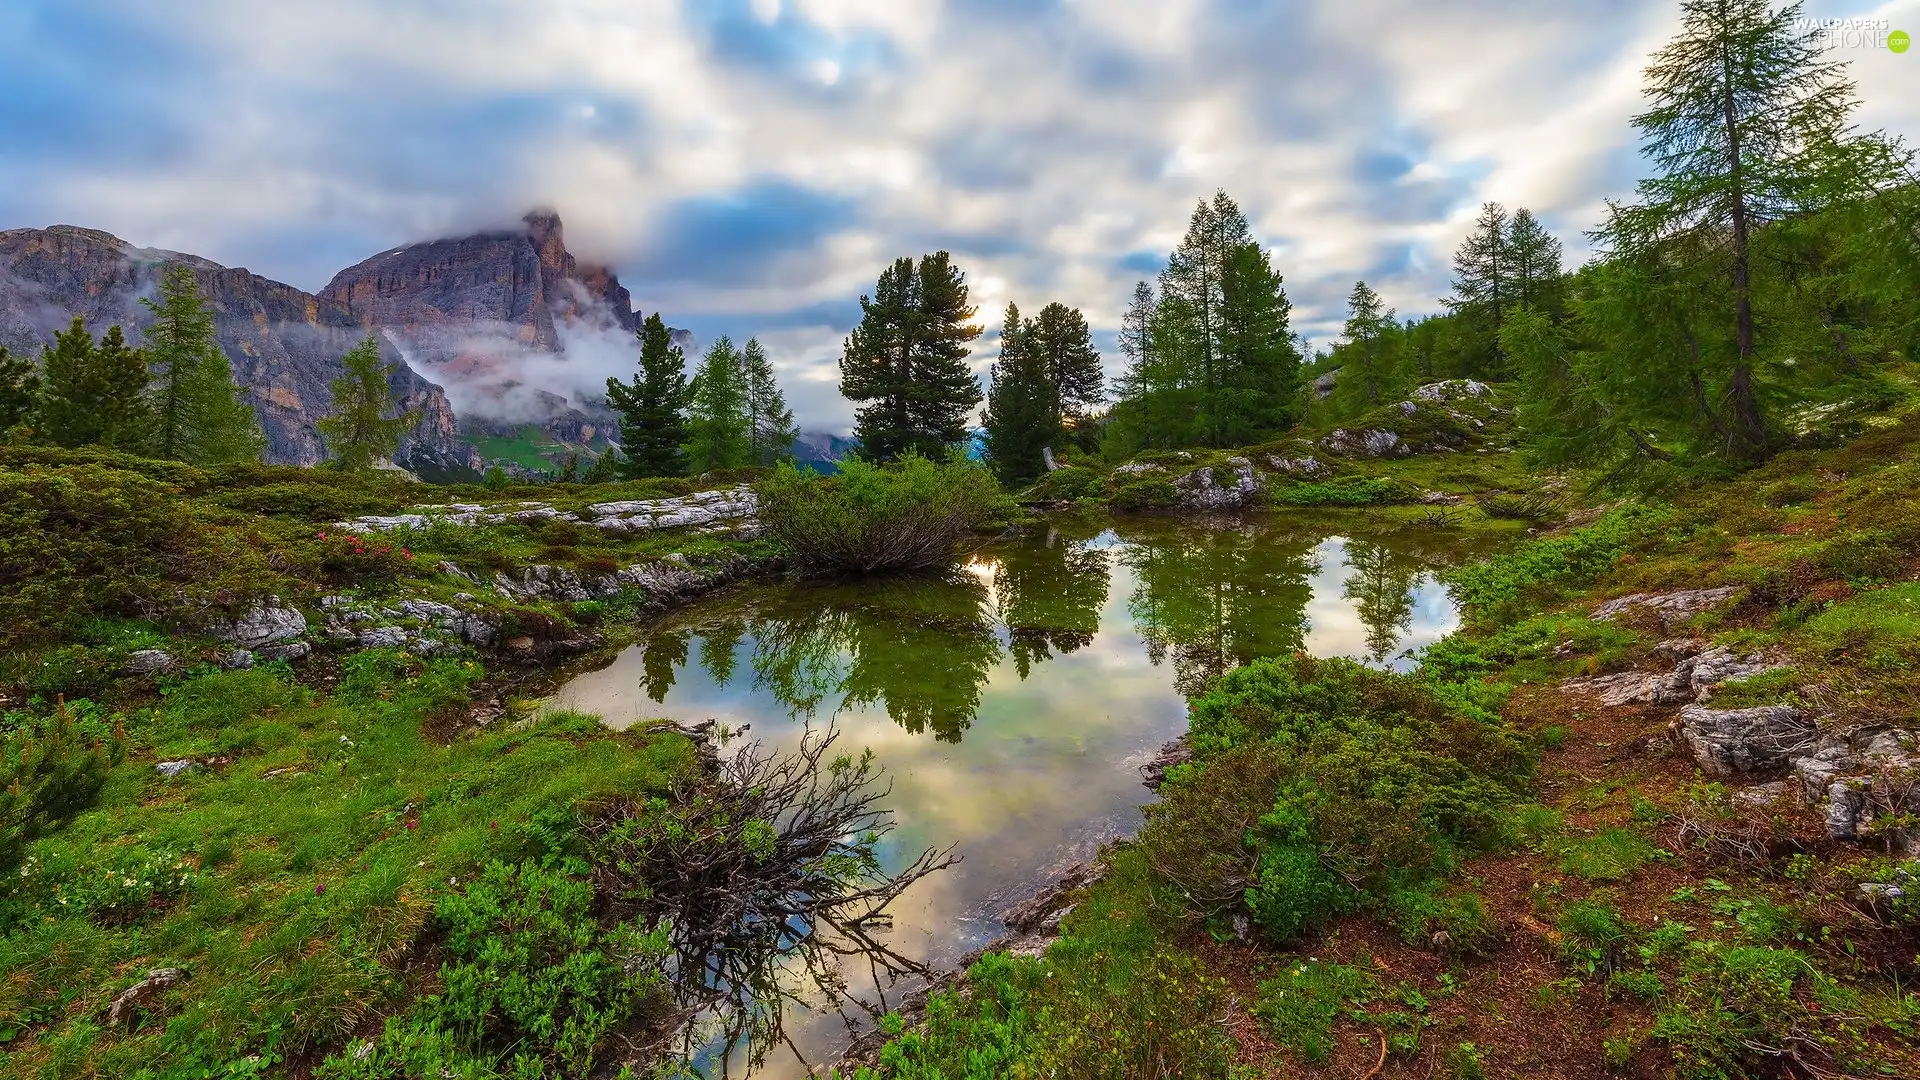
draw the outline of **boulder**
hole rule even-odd
[[[173,656],[163,649],[151,648],[132,652],[125,659],[120,668],[121,673],[127,675],[143,675],[161,673],[171,669],[176,662]]]
[[[1304,455],[1298,458],[1289,458],[1278,455],[1270,455],[1267,460],[1271,468],[1290,477],[1311,479],[1323,475],[1329,471],[1329,467],[1311,455]]]
[[[523,568],[516,576],[510,577],[504,572],[496,572],[493,584],[498,591],[512,599],[523,600],[542,598],[568,602],[582,602],[594,598],[583,586],[576,572],[564,568],[541,564]]]
[[[1356,432],[1339,427],[1322,438],[1318,445],[1327,452],[1336,456],[1380,458],[1399,458],[1411,456],[1417,449],[1403,441],[1397,433],[1381,429],[1370,429]]]
[[[261,603],[257,603],[242,616],[230,623],[219,624],[213,628],[215,635],[242,648],[258,651],[261,647],[294,639],[305,633],[308,627],[306,617],[296,609],[283,605],[279,597],[274,596]]]
[[[1259,490],[1259,483],[1250,461],[1242,456],[1227,459],[1226,465],[1233,470],[1230,482],[1216,478],[1217,469],[1203,466],[1174,480],[1178,503],[1183,508],[1209,511],[1242,509],[1251,504]]]
[[[160,968],[150,970],[142,980],[115,997],[110,1005],[108,1023],[109,1029],[116,1029],[133,1018],[133,1012],[147,1001],[187,978],[189,974],[182,968]]]
[[[410,638],[404,628],[393,626],[384,626],[361,631],[355,637],[355,645],[361,649],[390,648],[405,648]]]
[[[192,760],[183,759],[158,762],[155,766],[155,771],[164,778],[171,779],[200,768],[199,764]]]
[[[304,658],[311,653],[312,646],[306,641],[290,641],[285,643],[263,646],[255,651],[256,658],[267,660],[285,660],[290,661]]]
[[[1664,624],[1671,624],[1717,607],[1741,592],[1739,585],[1656,594],[1637,593],[1607,601],[1593,611],[1591,618],[1597,621],[1613,620],[1634,611],[1650,611],[1657,615]]]
[[[1812,744],[1817,734],[1817,724],[1804,710],[1788,706],[1768,706],[1731,710],[1715,710],[1696,704],[1686,706],[1671,725],[1675,740],[1686,747],[1702,770],[1716,777],[1754,775],[1784,766],[1789,759]]]
[[[1486,385],[1471,379],[1453,379],[1427,384],[1417,389],[1413,395],[1415,399],[1428,402],[1446,402],[1468,398],[1479,399],[1491,395],[1491,389]]]
[[[1856,839],[1865,834],[1876,819],[1887,814],[1910,814],[1920,809],[1920,741],[1913,732],[1881,728],[1864,728],[1851,732],[1825,734],[1792,761],[1792,770],[1807,800],[1816,806],[1825,801],[1827,832],[1833,839]],[[1910,839],[1903,833],[1897,840]]]
[[[1562,684],[1562,691],[1572,693],[1590,693],[1598,697],[1603,705],[1617,707],[1632,704],[1675,704],[1688,701],[1703,702],[1709,699],[1713,688],[1726,681],[1748,677],[1781,666],[1768,662],[1758,653],[1740,657],[1723,647],[1717,646],[1692,655],[1683,654],[1672,671],[1662,672],[1638,670],[1615,674],[1574,679]],[[1655,648],[1655,655],[1674,656],[1680,648],[1699,648],[1693,643],[1664,642]]]
[[[251,669],[256,661],[256,656],[251,650],[243,649],[235,649],[220,659],[220,666],[226,670],[244,670]]]

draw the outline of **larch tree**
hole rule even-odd
[[[1656,175],[1640,181],[1637,203],[1616,205],[1596,237],[1609,255],[1648,265],[1654,260],[1727,298],[1723,304],[1691,305],[1678,335],[1686,351],[1662,369],[1687,372],[1708,387],[1694,398],[1732,458],[1750,460],[1764,453],[1772,437],[1758,384],[1767,361],[1754,288],[1756,233],[1769,224],[1818,209],[1847,185],[1829,182],[1829,174],[1849,169],[1850,113],[1855,104],[1853,84],[1843,76],[1843,65],[1825,60],[1818,31],[1804,22],[1800,3],[1775,8],[1768,0],[1684,0],[1679,34],[1655,56],[1645,72],[1651,108],[1633,119]]]
[[[1454,262],[1453,295],[1442,301],[1469,332],[1467,365],[1474,374],[1496,379],[1504,376],[1504,361],[1499,348],[1499,333],[1506,309],[1513,299],[1513,276],[1509,213],[1497,202],[1484,203],[1472,230],[1456,251]]]
[[[1358,281],[1349,296],[1349,316],[1342,329],[1347,339],[1342,377],[1353,380],[1365,391],[1368,404],[1375,407],[1382,403],[1384,389],[1390,382],[1386,337],[1397,328],[1394,312],[1384,306],[1382,299],[1363,281]]]
[[[145,333],[145,350],[150,366],[154,421],[153,451],[158,457],[200,464],[257,461],[266,447],[264,437],[245,390],[235,384],[229,362],[216,340],[213,313],[200,292],[190,266],[172,262],[161,274],[158,300],[142,299],[156,317]]]
[[[342,358],[343,373],[331,381],[331,414],[315,422],[333,465],[346,472],[373,469],[378,462],[393,459],[403,437],[417,429],[424,414],[418,410],[405,410],[390,418],[387,413],[401,406],[388,381],[396,366],[383,361],[379,337],[370,334]]]
[[[750,338],[743,349],[742,364],[745,376],[746,405],[754,465],[770,465],[788,457],[797,434],[792,411],[788,408],[771,362],[757,338]]]
[[[53,444],[72,447],[96,444],[132,453],[149,453],[154,432],[154,418],[148,394],[149,375],[146,357],[141,350],[128,346],[118,325],[113,327],[96,343],[82,319],[76,316],[67,331],[58,333],[43,352],[41,397],[38,408],[40,437]]]
[[[1558,307],[1557,300],[1562,273],[1563,246],[1561,242],[1544,229],[1530,210],[1523,207],[1514,212],[1508,227],[1507,244],[1511,284],[1509,295],[1512,304],[1530,308],[1540,307],[1552,310]]]
[[[619,414],[624,477],[629,478],[684,476],[687,467],[683,446],[687,440],[686,410],[688,393],[683,352],[671,341],[671,333],[657,312],[646,318],[637,334],[640,347],[638,370],[627,384],[611,377],[607,382],[608,404]]]
[[[976,311],[969,303],[965,277],[944,251],[924,256],[917,264],[910,258],[899,258],[881,274],[873,294],[861,297],[862,321],[846,340],[841,361],[841,394],[862,406],[856,413],[855,435],[862,458],[887,462],[910,452],[938,458],[967,437],[967,415],[982,402],[982,393],[966,363],[970,343],[983,332],[972,320]]]
[[[688,443],[685,451],[690,473],[743,467],[752,461],[751,423],[747,408],[746,382],[740,354],[727,335],[722,335],[711,344],[697,367],[689,387],[687,418]]]

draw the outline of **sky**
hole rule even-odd
[[[769,347],[803,427],[845,430],[853,410],[835,391],[840,345],[880,270],[895,256],[951,250],[990,330],[1009,300],[1030,311],[1057,300],[1084,310],[1115,373],[1114,333],[1134,282],[1158,273],[1197,200],[1223,188],[1240,203],[1286,279],[1298,329],[1323,346],[1336,338],[1352,282],[1363,277],[1405,316],[1434,312],[1448,289],[1451,255],[1484,200],[1531,208],[1579,260],[1608,198],[1628,198],[1643,171],[1629,119],[1640,108],[1639,70],[1678,25],[1675,0],[608,0],[0,0],[0,229],[68,223],[108,230],[141,245],[184,250],[314,291],[338,269],[398,244],[511,223],[537,204],[558,209],[574,253],[612,265],[641,307],[705,338],[759,336]],[[1861,126],[1920,137],[1920,50],[1837,48],[1859,86]],[[1808,16],[1877,18],[1920,35],[1920,0],[1811,0]],[[996,350],[991,331],[973,357],[983,372]]]

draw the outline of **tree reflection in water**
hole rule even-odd
[[[1109,593],[1110,557],[1107,549],[1090,545],[1090,537],[1075,538],[1061,529],[1049,528],[1045,536],[1004,554],[995,565],[993,588],[999,618],[1007,628],[1011,653],[1022,681],[1030,675],[1033,667],[1053,657],[1054,653],[1069,654],[1092,643]]]
[[[1352,602],[1366,632],[1368,658],[1375,663],[1384,663],[1390,659],[1395,647],[1412,626],[1416,584],[1424,571],[1423,567],[1377,543],[1354,539],[1347,541],[1345,551],[1349,573],[1343,585],[1343,596]]]

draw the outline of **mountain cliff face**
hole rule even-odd
[[[268,441],[269,462],[308,465],[323,460],[322,447],[312,425],[330,407],[330,381],[341,373],[339,359],[365,336],[368,326],[342,306],[287,285],[190,255],[138,247],[105,232],[68,226],[0,231],[0,345],[33,355],[76,314],[97,334],[117,323],[136,341],[153,318],[139,299],[153,296],[162,268],[177,261],[190,267],[215,313],[216,333],[240,384],[249,389]],[[425,419],[416,433],[403,442],[399,458],[420,465],[478,467],[478,454],[459,437],[453,411],[442,389],[409,369],[391,343],[383,343],[383,353],[396,367],[389,383],[406,407],[421,410]]]

